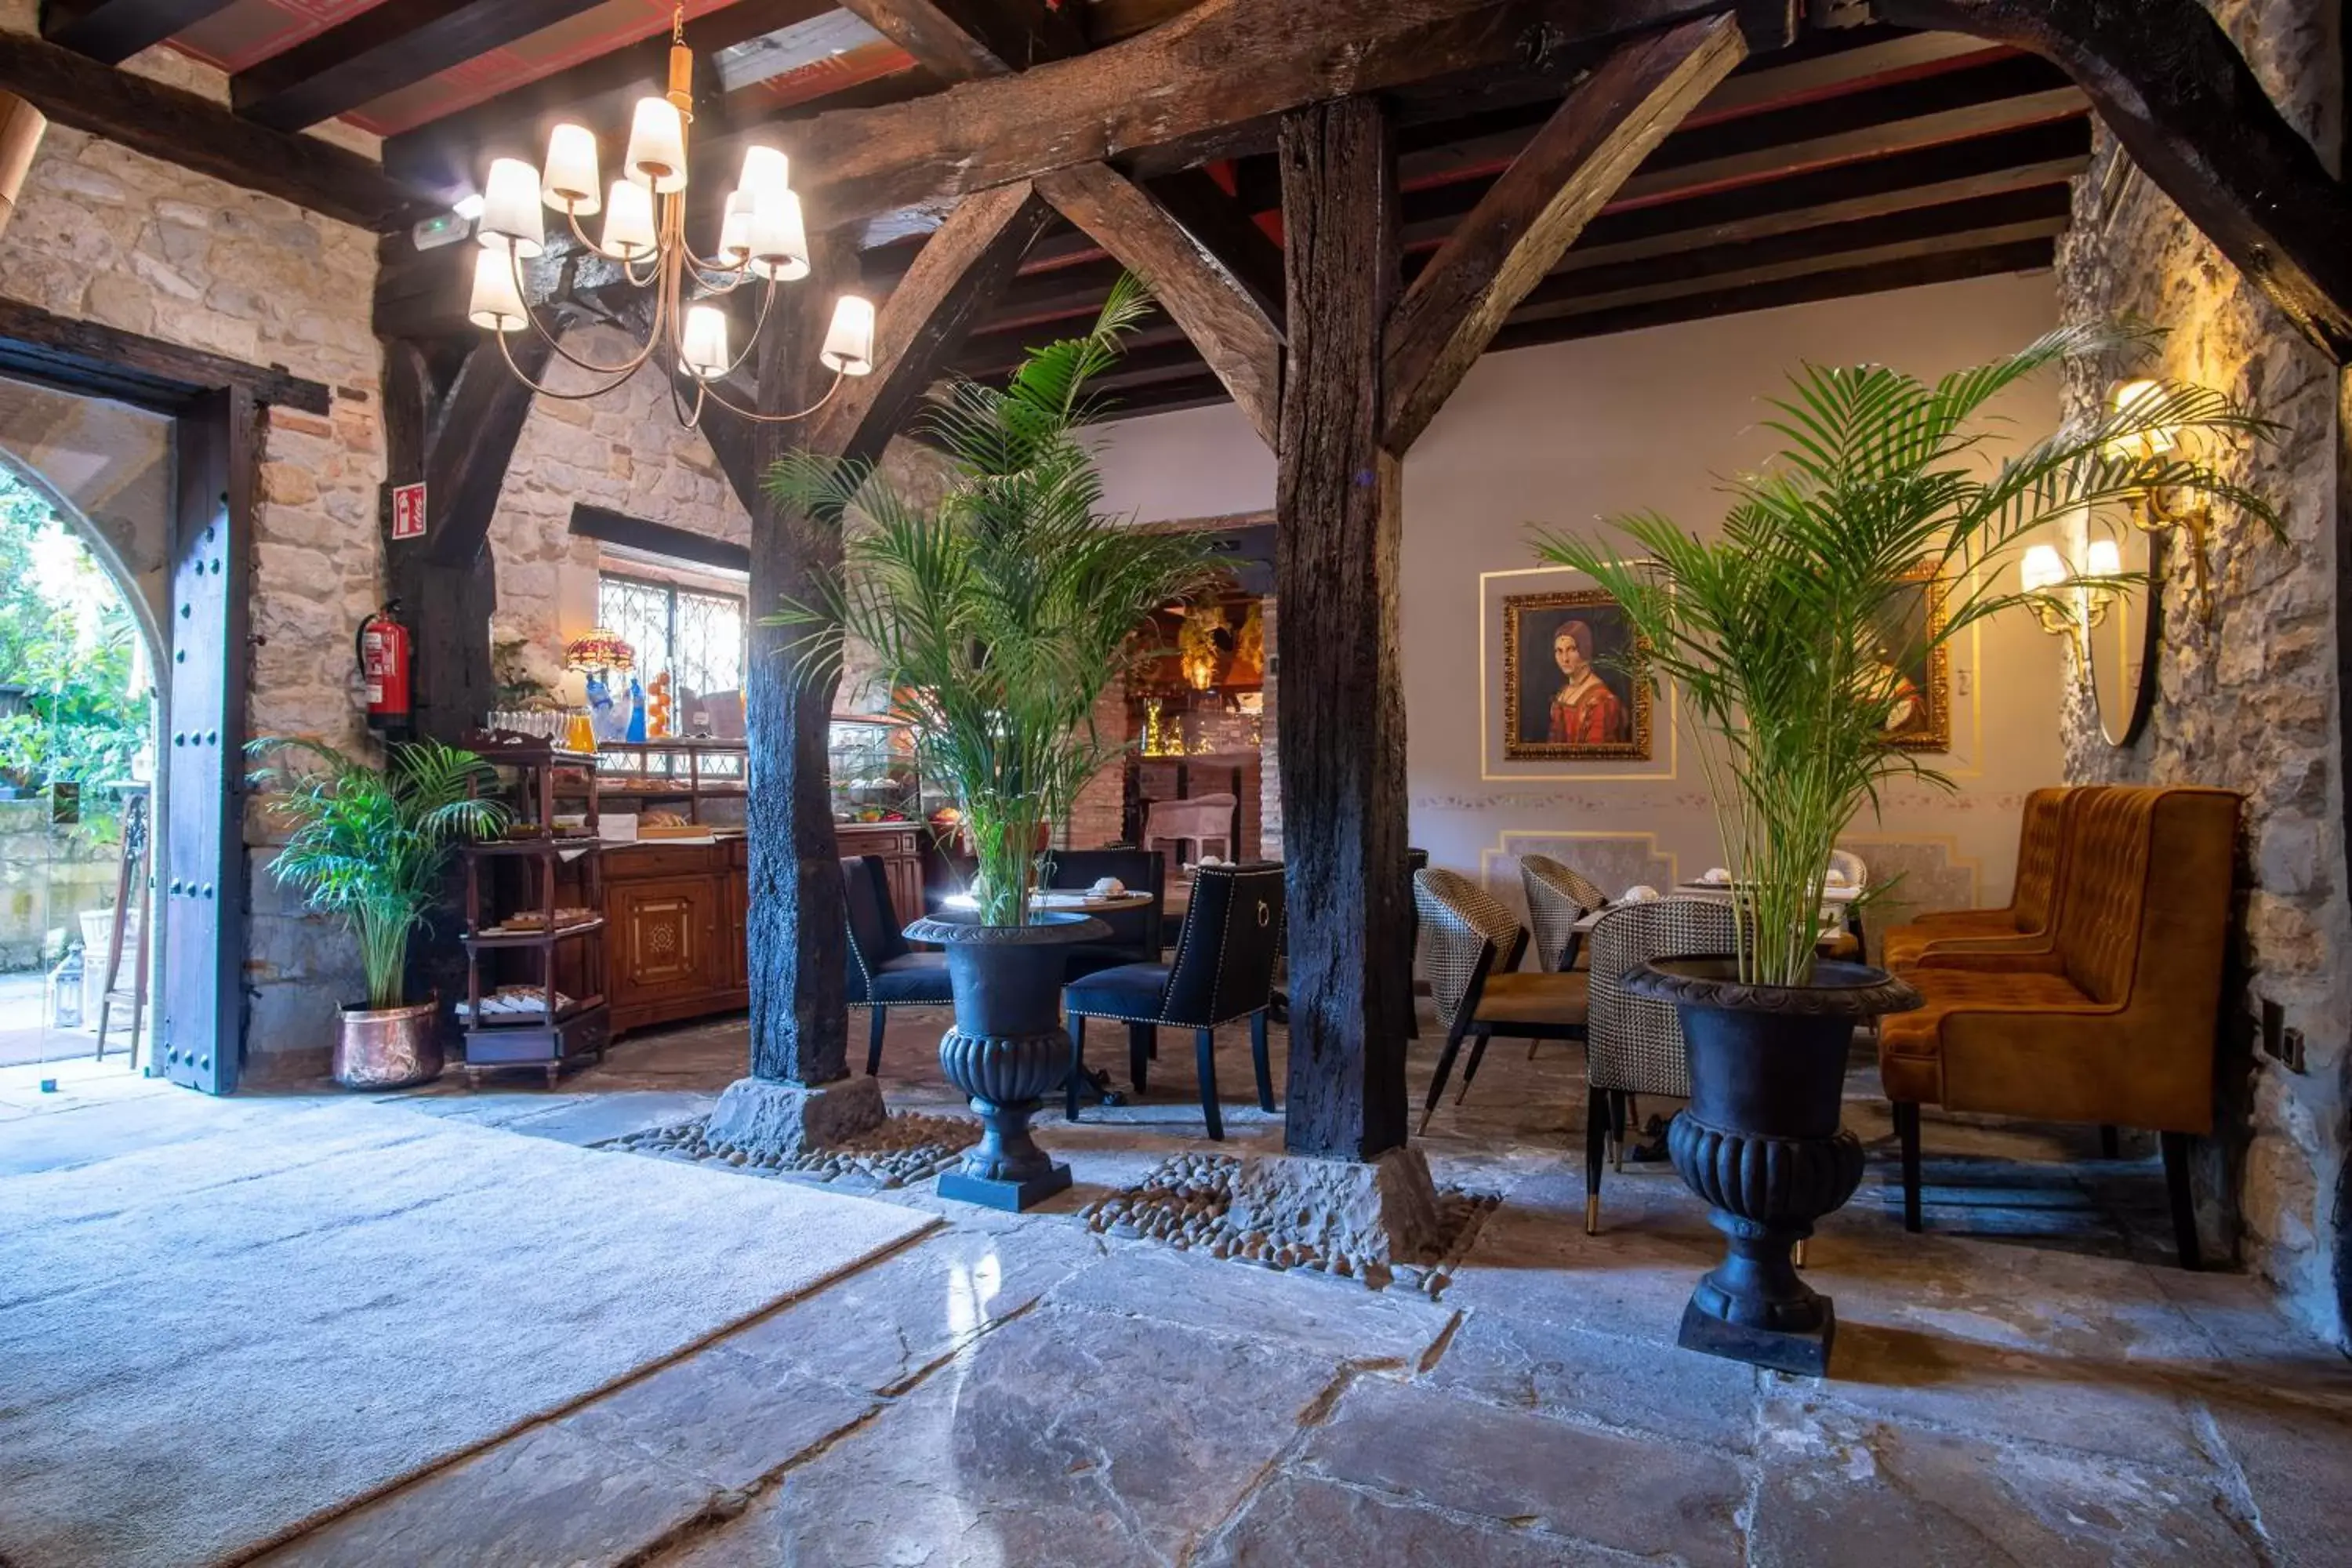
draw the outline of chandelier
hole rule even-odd
[[[594,134],[578,123],[559,123],[551,133],[543,171],[510,156],[492,161],[483,195],[468,319],[495,335],[510,370],[538,395],[583,401],[610,393],[657,355],[668,371],[673,407],[688,428],[698,424],[707,399],[750,419],[773,424],[805,418],[825,405],[845,378],[871,371],[876,309],[854,293],[839,297],[818,358],[835,376],[818,403],[792,414],[762,415],[730,400],[714,384],[747,361],[767,321],[779,285],[810,273],[804,219],[784,153],[761,143],[747,146],[736,188],[725,202],[716,256],[704,258],[687,243],[688,132],[692,121],[692,56],[684,40],[684,6],[674,13],[667,93],[636,102],[621,176],[599,194],[598,145]],[[655,289],[652,327],[644,343],[618,365],[595,363],[566,350],[525,301],[522,264],[545,250],[542,208],[562,213],[579,247],[620,265],[632,286]],[[517,364],[509,339],[528,328],[564,361],[604,380],[585,392],[561,392],[534,380]],[[740,353],[730,353],[729,316],[714,300],[758,279],[764,285],[753,330]],[[602,212],[602,237],[592,242],[580,221]],[[690,405],[680,389],[681,378],[694,388]]]

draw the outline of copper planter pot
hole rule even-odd
[[[443,1071],[444,1059],[438,1026],[436,997],[421,1004],[398,1008],[376,1010],[346,1005],[341,1012],[341,1033],[334,1049],[332,1071],[336,1082],[348,1089],[378,1090],[403,1088],[431,1081]]]

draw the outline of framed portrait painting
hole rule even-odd
[[[1949,649],[1937,639],[1946,625],[1948,584],[1928,564],[1906,576],[1902,592],[1883,607],[1877,618],[1877,644],[1872,650],[1891,703],[1885,733],[1889,744],[1910,752],[1946,752],[1951,744]]]
[[[1643,645],[1622,605],[1601,589],[1505,596],[1502,607],[1506,760],[1648,760],[1652,754],[1652,691],[1643,667]]]

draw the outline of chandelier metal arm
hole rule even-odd
[[[523,296],[523,314],[535,333],[563,361],[592,374],[617,377],[614,386],[644,365],[660,337],[663,316],[661,302],[657,298],[656,317],[648,339],[625,364],[609,365],[584,359],[563,347],[558,334],[550,331],[530,303],[527,296]],[[522,295],[523,282],[520,259],[509,251],[519,296]],[[501,339],[509,335],[499,331]]]
[[[806,419],[824,408],[839,390],[846,377],[843,374],[836,372],[834,381],[822,396],[808,407],[791,414],[776,415],[763,415],[742,407],[718,392],[709,382],[701,384],[703,392],[714,402],[744,418],[761,424],[782,424]]]
[[[634,375],[644,361],[616,374],[604,384],[586,391],[570,393],[560,391],[535,380],[520,367],[511,352],[511,333],[500,331],[494,334],[499,342],[502,355],[513,374],[536,395],[565,401],[584,401],[604,395],[616,389]]]

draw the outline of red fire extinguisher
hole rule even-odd
[[[411,721],[411,637],[407,628],[394,616],[399,603],[395,601],[362,621],[357,637],[358,663],[366,687],[367,721],[371,728],[386,732],[405,732]]]

